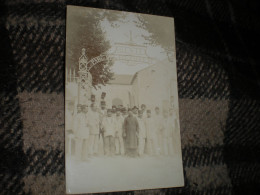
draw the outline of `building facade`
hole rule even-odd
[[[105,85],[107,86],[101,86],[101,88],[96,89],[92,88],[92,93],[95,97],[96,102],[101,102],[101,94],[105,93],[106,95],[104,99],[108,108],[121,105],[126,108],[130,108],[134,106],[140,107],[144,103],[149,109],[153,109],[157,106],[162,109],[168,109],[171,103],[171,97],[178,96],[177,89],[177,81],[176,68],[168,60],[164,60],[156,63],[145,68],[137,72],[133,75],[114,75],[114,79]],[[67,101],[77,101],[78,87],[76,78],[68,79],[73,82],[66,82],[66,93]],[[173,103],[178,106],[177,99],[178,98],[174,98],[175,102]]]

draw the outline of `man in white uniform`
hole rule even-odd
[[[109,109],[107,110],[107,114],[103,119],[102,123],[102,127],[104,134],[104,141],[105,155],[108,156],[113,156],[115,152],[115,122],[113,116],[112,118],[112,113],[111,109]]]
[[[100,123],[100,116],[98,112],[97,111],[97,105],[94,103],[93,102],[91,109],[92,110],[88,112],[87,116],[88,120],[88,124],[90,132],[89,149],[89,154],[91,155],[95,154],[96,155],[98,154],[98,150],[99,138],[100,131],[99,127]]]
[[[119,109],[117,109],[115,119],[115,144],[116,154],[119,154],[124,155],[125,151],[124,150],[123,133],[123,127],[124,119],[121,115],[121,113]]]
[[[66,105],[65,118],[65,140],[66,138],[65,144],[66,150],[65,148],[66,154],[72,155],[72,151],[75,151],[75,146],[74,148],[73,146],[74,150],[72,150],[72,143],[75,143],[75,139],[74,141],[75,136],[73,132],[73,120],[74,116],[73,111],[74,104],[70,102]]]
[[[139,156],[143,156],[144,152],[145,143],[146,137],[147,132],[146,131],[145,123],[143,117],[143,111],[140,110],[138,113],[138,118],[137,118],[139,126],[138,141],[138,152]]]
[[[164,111],[163,114],[163,143],[164,155],[173,155],[173,129],[174,121],[168,116],[168,112],[166,111]]]
[[[156,131],[156,135],[158,146],[159,154],[163,154],[164,153],[163,148],[163,137],[162,133],[163,135],[162,128],[162,116],[161,116],[159,107],[156,107],[155,110],[155,115],[154,113],[153,118],[155,123]]]
[[[156,129],[155,122],[154,118],[151,117],[151,110],[147,110],[147,118],[145,120],[145,125],[147,132],[147,144],[148,154],[153,155],[159,155],[158,140],[157,142]]]
[[[87,126],[87,120],[86,115],[87,111],[88,111],[86,106],[81,106],[80,104],[78,105],[77,106],[77,113],[74,120],[74,126],[76,141],[76,156],[77,160],[87,160],[87,147],[89,136],[89,130]]]

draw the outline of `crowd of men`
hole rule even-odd
[[[140,156],[141,158],[144,154],[153,155],[173,155],[175,151],[174,145],[177,126],[177,119],[175,111],[173,107],[168,110],[161,110],[157,107],[154,110],[146,109],[146,105],[142,104],[140,109],[136,107],[129,109],[118,107],[112,107],[112,109],[106,109],[104,106],[99,109],[94,102],[89,108],[87,105],[82,105],[78,104],[76,112],[66,111],[66,133],[73,136],[75,143],[75,155],[78,160],[86,160],[92,156],[107,155],[105,156],[124,155],[135,157]]]

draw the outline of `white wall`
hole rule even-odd
[[[107,86],[102,86],[101,89],[96,89],[98,90],[93,89],[92,92],[96,97],[97,102],[100,102],[100,98],[103,91],[104,93],[105,91],[106,95],[105,99],[107,107],[110,108],[112,107],[112,102],[114,98],[119,98],[123,101],[123,105],[124,107],[128,107],[129,104],[130,106],[130,102],[128,92],[131,92],[132,90],[132,86],[130,85],[126,85],[110,84],[105,85]]]
[[[157,106],[161,108],[161,109],[166,108],[168,108],[170,100],[171,95],[175,96],[179,95],[177,93],[177,88],[176,75],[174,75],[174,73],[173,64],[163,62],[147,68],[138,72],[137,78],[136,78],[134,83],[133,84],[133,93],[138,94],[137,98],[139,103],[139,105],[144,104],[146,104],[147,108],[152,109],[153,109]]]

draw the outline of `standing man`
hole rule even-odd
[[[145,120],[145,125],[147,132],[147,144],[148,154],[153,155],[159,155],[158,141],[156,133],[156,129],[155,122],[154,118],[151,117],[151,110],[147,110],[147,118]]]
[[[115,152],[115,122],[113,117],[112,116],[112,110],[110,109],[107,110],[107,114],[103,119],[102,123],[102,127],[104,134],[104,143],[105,155],[108,156],[113,156]]]
[[[89,135],[89,130],[87,126],[87,118],[86,120],[87,107],[79,104],[77,106],[77,113],[74,120],[74,126],[76,141],[76,156],[77,160],[86,160],[87,158],[87,146]]]
[[[163,154],[164,153],[163,148],[163,137],[162,133],[163,135],[162,128],[162,116],[161,116],[159,107],[156,107],[155,110],[155,115],[153,116],[155,123],[156,130],[156,134],[158,146],[159,154]]]
[[[65,150],[66,154],[72,155],[72,146],[75,141],[75,139],[74,141],[75,136],[73,132],[73,120],[74,116],[73,112],[74,104],[70,102],[66,105],[65,118],[65,140],[66,138],[65,145],[66,149]],[[73,151],[75,151],[75,146],[74,149]]]
[[[123,128],[124,133],[123,134],[125,138],[125,143],[127,156],[128,155],[132,157],[136,157],[137,155],[138,140],[137,136],[139,131],[139,127],[138,122],[136,117],[134,117],[132,112],[131,109],[128,113],[128,116],[125,118]]]
[[[163,147],[164,155],[173,155],[173,122],[175,122],[170,119],[168,115],[168,111],[165,110],[163,113],[163,131],[162,129],[163,135]]]
[[[105,101],[101,101],[101,108],[99,112],[100,120],[100,130],[99,145],[99,149],[98,147],[99,153],[98,151],[99,155],[104,155],[104,133],[102,127],[102,123],[103,119],[106,115],[107,114],[106,107],[106,103]]]
[[[89,120],[88,121],[88,125],[90,129],[90,133],[89,148],[89,154],[91,155],[95,154],[96,155],[98,154],[98,150],[99,138],[100,131],[99,127],[100,123],[100,116],[98,112],[97,111],[97,106],[94,102],[91,107],[91,111],[89,112],[88,112],[87,116]]]
[[[145,124],[143,118],[143,111],[140,110],[138,113],[138,118],[137,118],[139,126],[138,141],[138,152],[139,156],[143,156],[144,152],[145,143],[146,137],[146,129]]]
[[[121,113],[119,109],[117,109],[115,119],[115,140],[116,154],[119,154],[124,155],[125,151],[124,150],[123,133],[123,127],[124,119],[121,115]]]

